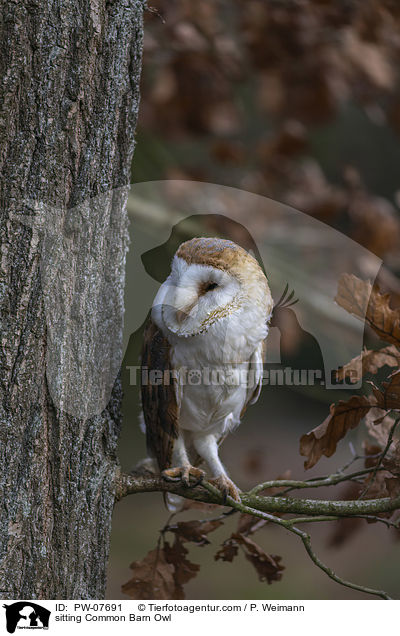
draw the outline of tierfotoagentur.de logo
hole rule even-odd
[[[28,601],[20,601],[8,605],[4,604],[6,619],[6,627],[8,633],[14,633],[16,629],[48,629],[50,616],[51,612],[47,609],[35,603]]]

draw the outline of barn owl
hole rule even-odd
[[[257,400],[261,390],[264,346],[273,307],[273,303],[267,279],[255,258],[232,241],[216,238],[194,238],[181,244],[173,258],[170,275],[160,287],[153,303],[150,320],[145,332],[142,356],[142,380],[141,395],[148,450],[155,459],[164,478],[189,484],[191,478],[200,482],[206,474],[197,465],[204,461],[212,477],[208,480],[219,488],[225,499],[228,495],[239,501],[240,491],[228,475],[219,457],[219,442],[238,425],[246,407]]]

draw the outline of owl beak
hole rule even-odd
[[[186,312],[181,310],[177,310],[176,313],[176,319],[178,323],[178,324],[182,324],[182,323],[185,319],[187,317],[187,313]]]
[[[175,313],[177,322],[181,325],[185,320],[189,317],[190,313],[196,305],[198,300],[197,296],[191,303],[187,305],[182,309],[177,309]]]

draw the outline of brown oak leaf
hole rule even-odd
[[[247,536],[250,534],[252,534],[268,523],[266,520],[258,518],[248,514],[244,513],[240,515],[237,526],[237,532],[241,533]]]
[[[339,281],[337,295],[335,299],[337,303],[350,313],[366,321],[382,340],[400,346],[400,308],[392,309],[390,306],[390,294],[381,294],[377,288],[372,286],[371,282],[362,280],[353,275],[343,274]]]
[[[260,581],[265,581],[269,584],[278,581],[282,578],[282,571],[286,568],[280,563],[281,557],[279,556],[267,554],[261,547],[252,540],[240,533],[234,533],[231,537],[244,548],[246,558],[252,563],[256,570]]]
[[[227,562],[232,562],[237,555],[239,550],[238,543],[234,539],[230,538],[225,541],[221,547],[217,552],[214,557],[215,560],[221,560]]]
[[[182,594],[180,598],[185,598],[182,585],[188,582],[193,578],[195,578],[200,569],[200,565],[191,562],[186,558],[188,551],[176,535],[174,543],[171,547],[167,541],[164,543],[164,550],[166,561],[174,566],[174,579],[177,591]],[[174,598],[178,598],[175,594]]]
[[[385,478],[385,486],[390,498],[395,498],[399,496],[400,494],[400,479],[397,477],[391,477],[391,476]]]
[[[269,584],[280,580],[282,576],[282,572],[285,568],[280,562],[282,557],[267,554],[259,545],[240,532],[232,533],[230,538],[226,540],[215,556],[215,560],[220,560],[231,562],[238,553],[238,545],[242,547],[246,558],[250,561],[256,570],[260,581],[265,581]]]
[[[327,458],[333,455],[336,450],[337,444],[345,435],[349,430],[355,428],[372,407],[376,405],[367,397],[354,395],[347,401],[339,401],[338,404],[331,404],[330,409],[330,413],[323,423],[318,426],[308,433],[303,435],[300,440],[300,454],[308,458],[304,464],[305,470],[313,467],[324,454]]]
[[[202,512],[209,513],[209,512],[213,513],[222,511],[224,507],[218,504],[208,503],[203,502],[194,500],[185,499],[180,510],[182,512],[189,510],[201,510]]]
[[[396,439],[391,445],[388,453],[386,457],[384,458],[383,463],[384,468],[390,472],[393,475],[398,478],[400,478],[400,441]]]
[[[393,344],[376,351],[364,349],[360,355],[355,357],[348,363],[339,369],[336,373],[337,378],[340,382],[346,379],[351,383],[359,382],[365,374],[369,373],[376,374],[379,369],[386,365],[392,367],[400,365],[400,351]]]
[[[364,492],[363,498],[368,499],[372,499],[386,497],[389,495],[386,484],[386,479],[390,477],[390,473],[385,470],[380,470],[374,474],[373,472],[365,475],[361,492]],[[387,439],[387,435],[383,445],[371,444],[367,441],[362,442],[365,455],[365,468],[373,468],[377,466],[381,460],[382,448],[386,445]],[[390,517],[392,513],[381,513],[376,516]],[[373,523],[373,520],[368,520],[368,523]],[[375,428],[379,428],[382,426],[380,425]]]
[[[382,383],[383,390],[381,390],[371,382],[370,383],[379,408],[386,410],[394,409],[395,410],[400,409],[400,369],[388,376],[388,381]]]
[[[129,565],[133,573],[131,579],[123,585],[121,589],[123,593],[136,600],[163,599],[175,599],[175,595],[176,587],[174,577],[174,566],[167,561],[165,554],[162,548],[157,548],[150,551],[143,560],[134,562]]]
[[[207,537],[207,534],[215,530],[223,524],[223,520],[191,520],[193,521],[179,522],[167,528],[178,536],[179,536],[182,541],[193,542],[200,546],[206,545],[210,543]]]
[[[185,598],[183,585],[196,576],[201,566],[186,559],[188,552],[177,535],[172,546],[165,540],[163,546],[149,552],[142,561],[133,562],[129,567],[133,572],[132,578],[122,586],[122,592],[134,600],[167,599],[180,600]]]
[[[393,426],[394,420],[386,411],[382,411],[382,409],[376,408],[372,408],[365,417],[365,425],[369,435],[377,442],[378,446],[375,453],[380,453],[385,447],[387,443],[390,430]],[[366,455],[370,455],[373,453],[368,451],[370,447],[368,443],[364,443]]]

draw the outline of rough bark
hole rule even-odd
[[[0,246],[0,313],[1,317],[0,404],[0,594],[2,598],[100,598],[104,595],[112,511],[115,498],[116,446],[120,423],[120,387],[117,379],[112,392],[108,390],[119,352],[123,307],[124,262],[127,243],[125,191],[109,192],[129,183],[138,105],[142,38],[142,1],[132,0],[5,0],[0,10]],[[91,403],[85,400],[96,371],[90,368],[94,358],[101,376],[109,363],[106,380],[91,392]],[[101,413],[93,407],[97,399]],[[95,337],[99,328],[102,338]]]

